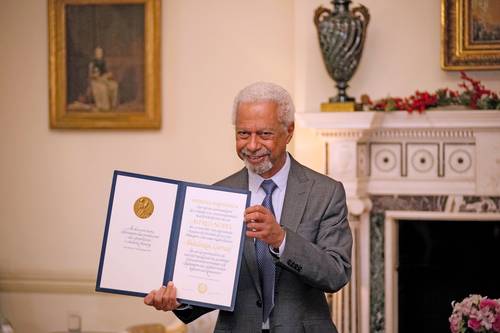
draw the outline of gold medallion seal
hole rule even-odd
[[[146,219],[150,217],[152,214],[154,210],[154,205],[151,199],[147,197],[140,197],[135,201],[134,206],[134,211],[137,216],[142,219]]]
[[[208,289],[208,287],[205,283],[201,282],[199,283],[197,288],[199,293],[202,294],[206,293]]]

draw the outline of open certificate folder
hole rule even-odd
[[[96,291],[122,294],[143,297],[152,290],[173,281],[177,289],[177,298],[183,303],[232,311],[234,307],[242,253],[245,227],[243,221],[244,211],[249,204],[250,196],[249,191],[197,184],[118,171],[114,171],[112,186],[97,278]]]

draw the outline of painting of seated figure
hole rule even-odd
[[[139,0],[134,2],[123,0],[98,0],[90,2],[83,0],[49,0],[50,59],[51,91],[51,127],[56,128],[160,128],[159,82],[159,32],[160,0]]]

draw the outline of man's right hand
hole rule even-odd
[[[178,308],[181,304],[177,301],[176,296],[176,289],[172,281],[169,281],[166,287],[162,286],[160,289],[151,291],[148,295],[145,296],[144,300],[144,304],[155,307],[157,310],[168,311],[174,310]]]

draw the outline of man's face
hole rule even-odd
[[[270,178],[279,171],[286,161],[286,146],[292,138],[294,127],[293,123],[285,129],[283,125],[278,119],[278,105],[273,102],[259,102],[255,103],[240,103],[237,111],[235,127],[236,133],[236,148],[238,155],[245,163],[246,167],[264,178]]]

